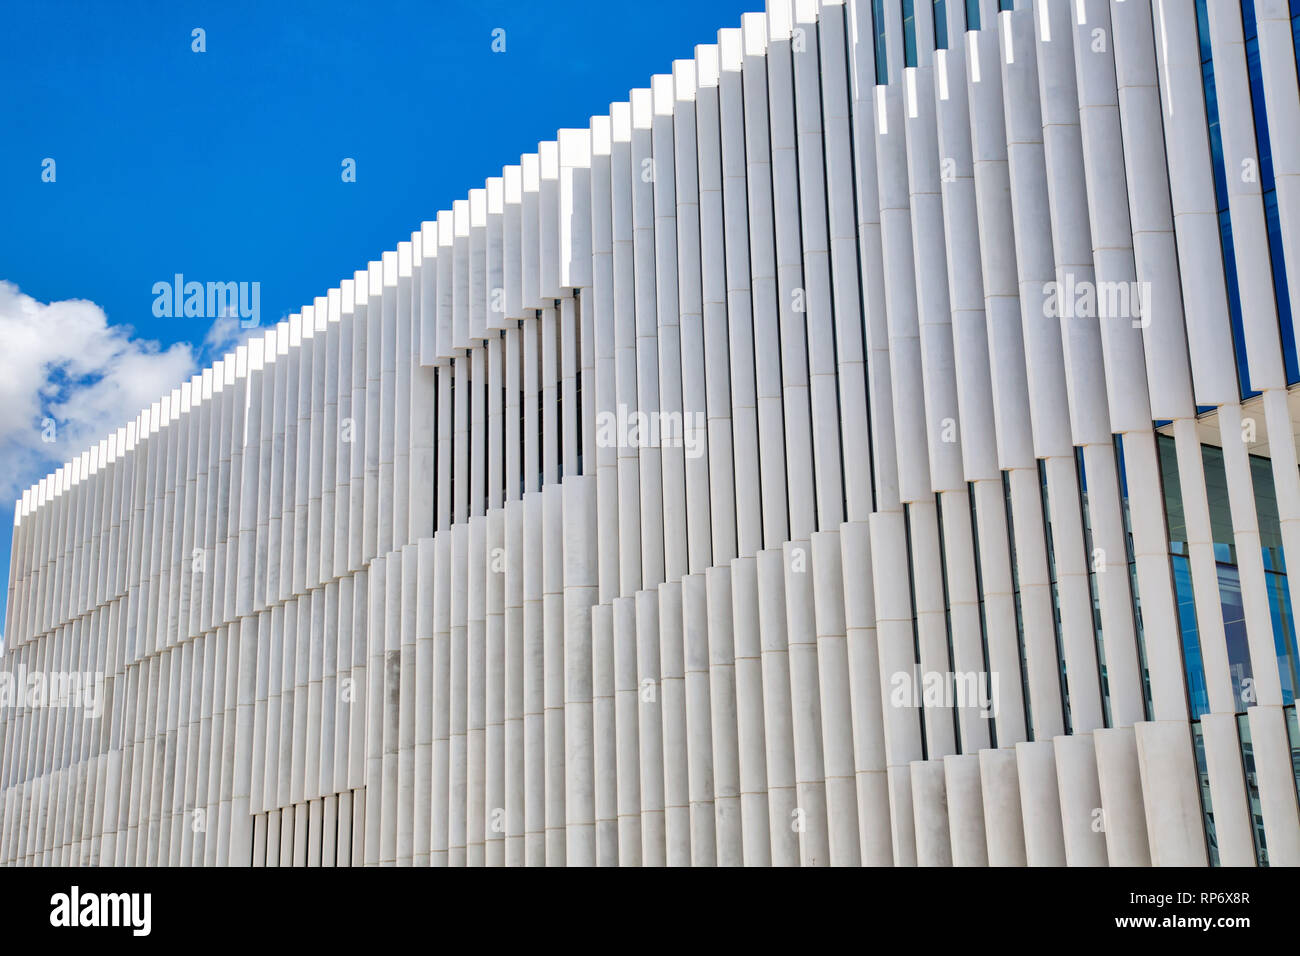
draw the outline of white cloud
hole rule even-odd
[[[256,326],[242,327],[239,316],[224,316],[214,319],[205,337],[202,347],[204,361],[208,364],[221,359],[227,354],[235,352],[236,348],[243,345],[255,334],[265,334],[265,330]]]
[[[0,495],[11,500],[36,481],[103,438],[196,371],[196,355],[189,343],[176,343],[164,350],[157,341],[136,339],[130,326],[109,324],[102,308],[92,302],[75,299],[44,304],[19,291],[18,286],[0,279]],[[42,440],[50,435],[49,420],[53,420],[53,443]]]

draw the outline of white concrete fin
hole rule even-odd
[[[655,115],[672,116],[674,101],[674,84],[672,74],[654,74],[651,81],[651,90],[653,101],[653,111]]]
[[[792,35],[792,24],[793,12],[791,0],[767,0],[767,11],[768,36],[771,41],[789,40]]]
[[[590,166],[591,158],[591,137],[589,129],[579,128],[558,130],[558,160],[561,169],[570,169]]]
[[[630,142],[632,125],[631,120],[631,102],[618,102],[611,104],[610,112],[611,126],[611,141],[625,143]]]
[[[719,53],[719,46],[715,44],[702,44],[696,46],[694,63],[697,83],[700,88],[712,88],[718,86],[720,78]]]
[[[541,179],[548,180],[554,180],[558,178],[559,170],[558,141],[551,140],[540,142],[538,148],[539,171]]]
[[[768,35],[767,17],[762,13],[747,12],[742,15],[742,24],[741,28],[744,38],[744,53],[748,56],[761,56],[766,54]]]
[[[673,61],[672,75],[675,99],[682,101],[694,101],[696,94],[696,65],[694,60],[683,59]]]
[[[632,118],[632,128],[637,129],[651,129],[653,114],[652,92],[650,88],[638,88],[630,91],[629,97],[631,106]]]
[[[726,28],[718,31],[719,69],[731,72],[741,71],[745,52],[744,33],[741,28]]]
[[[505,203],[517,205],[522,202],[522,167],[518,165],[508,165],[502,168],[502,177]]]

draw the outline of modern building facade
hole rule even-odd
[[[1296,595],[1284,555],[1300,555],[1296,318],[1300,313],[1300,4],[1293,0],[774,0],[581,129],[564,129],[337,287],[180,387],[22,496],[15,528],[3,671],[38,676],[46,691],[0,708],[0,860],[7,864],[498,865],[1274,865],[1299,863]],[[70,704],[51,688],[72,673],[100,689]]]

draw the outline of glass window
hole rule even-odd
[[[911,534],[910,505],[904,504],[904,522],[907,553],[908,582],[910,617],[913,641],[913,654],[915,665],[915,676],[917,680],[923,680],[924,671],[922,666],[919,645],[919,632],[915,594],[915,570]],[[922,759],[929,759],[924,710],[922,706],[919,720],[922,754]],[[888,675],[891,680],[894,675]]]
[[[1252,456],[1250,463],[1273,635],[1284,704],[1294,703],[1300,682],[1295,627],[1286,572],[1286,566],[1280,530],[1280,518],[1272,471],[1272,464],[1268,459]]]
[[[1216,562],[1237,565],[1234,540],[1222,448],[1202,445],[1202,456],[1209,503],[1212,541]]]
[[[1218,569],[1219,588],[1229,661],[1229,668],[1234,698],[1234,710],[1241,714],[1253,701],[1244,700],[1243,693],[1247,680],[1253,680],[1252,665],[1250,661],[1239,570],[1235,565],[1219,564]]]
[[[1015,540],[1013,511],[1011,503],[1009,475],[1004,471],[1002,476],[1009,551],[1011,558],[1012,581],[1017,629],[1017,639],[1020,658],[1022,695],[1028,739],[1035,740],[1032,712],[1027,676],[1028,670],[1024,636],[1024,624],[1018,570],[1018,563]]]
[[[1112,727],[1105,648],[1097,580],[1097,556],[1090,516],[1088,483],[1082,448],[1075,448],[1076,467],[1080,487],[1091,606],[1093,617],[1093,625],[1099,672],[1104,726]]]
[[[1292,754],[1293,776],[1296,780],[1298,788],[1300,790],[1300,723],[1297,719],[1296,707],[1294,704],[1284,708],[1290,749]]]
[[[1197,765],[1203,814],[1203,821],[1210,863],[1211,866],[1220,866],[1220,859],[1214,820],[1214,813],[1201,723],[1197,721],[1192,724],[1194,748]]]
[[[888,76],[885,31],[885,17],[883,0],[873,0],[872,6],[875,37],[876,81],[879,86],[888,83]]]
[[[933,0],[934,34],[935,32],[935,49],[948,49],[948,29],[946,7],[946,0]]]
[[[981,562],[977,559],[974,564],[979,607],[981,642],[986,674],[992,672],[989,655],[988,642],[988,630]],[[972,534],[972,551],[977,556],[983,553],[980,548],[979,526],[973,482],[968,482],[967,491],[969,506],[969,517]],[[995,714],[989,720],[990,747],[996,749],[998,745],[997,730],[997,719]]]
[[[1268,854],[1256,770],[1253,755],[1253,747],[1248,719],[1245,714],[1238,716],[1237,721],[1245,778],[1250,810],[1257,862],[1261,866],[1269,866]]]
[[[1286,273],[1276,187],[1263,195],[1280,330],[1288,385],[1300,383],[1300,359],[1298,355],[1288,277]]]
[[[1278,216],[1275,175],[1259,50],[1258,31],[1253,0],[1241,0],[1247,64],[1259,163],[1259,179],[1264,201],[1272,273],[1287,383],[1294,384],[1300,380],[1300,365],[1292,321],[1288,283],[1281,241],[1280,222]]]
[[[1172,569],[1178,606],[1179,624],[1191,714],[1194,720],[1210,710],[1199,636],[1187,543],[1187,535],[1174,438],[1162,434],[1158,439],[1159,462],[1163,492],[1165,500]]]
[[[906,67],[917,67],[917,46],[915,24],[914,0],[902,0],[903,33],[904,45],[904,63]]]
[[[1114,435],[1114,442],[1122,500],[1122,512],[1125,536],[1127,564],[1133,605],[1136,634],[1143,686],[1145,714],[1149,720],[1153,710],[1150,678],[1145,647],[1145,638],[1142,614],[1141,594],[1138,585],[1126,469],[1122,435]]]
[[[968,30],[979,30],[981,25],[980,21],[979,0],[965,0],[965,7],[967,27]]]
[[[946,567],[947,553],[945,541],[941,498],[939,493],[934,493],[939,547],[939,560],[944,607],[945,631],[949,665],[949,671],[955,673],[950,593]],[[958,753],[969,753],[977,751],[971,749],[971,742],[963,740],[961,726],[958,717],[958,711],[955,706],[952,710],[952,724]],[[985,674],[988,672],[987,655],[984,659]]]
[[[1295,630],[1288,584],[1284,575],[1268,573],[1266,577],[1272,627],[1277,655],[1284,704],[1294,703],[1296,696],[1297,679],[1296,658],[1294,652]]]
[[[1068,677],[1063,649],[1062,616],[1060,605],[1059,584],[1055,557],[1053,527],[1051,517],[1049,492],[1044,460],[1039,459],[1038,463],[1044,530],[1047,554],[1055,634],[1055,650],[1058,663],[1064,725],[1067,734],[1072,732],[1072,721],[1068,687]]]
[[[1243,399],[1257,396],[1259,392],[1251,389],[1247,367],[1244,332],[1228,204],[1228,194],[1213,67],[1208,30],[1208,18],[1204,0],[1197,0],[1196,13],[1201,48],[1203,79],[1211,153],[1213,162],[1216,203],[1219,214],[1222,250],[1227,288],[1230,323],[1232,330],[1240,393]]]
[[[1211,45],[1207,13],[1205,0],[1196,0],[1196,11],[1201,63],[1208,62],[1211,58]]]
[[[1252,702],[1243,697],[1245,681],[1253,676],[1247,640],[1240,580],[1222,450],[1216,446],[1203,445],[1202,456],[1209,502],[1211,531],[1234,697],[1234,709],[1240,713]],[[1280,521],[1272,475],[1272,463],[1267,459],[1252,455],[1250,463],[1265,580],[1284,703],[1291,703],[1300,684],[1300,661],[1280,530]],[[1190,577],[1180,578],[1181,559],[1186,555],[1186,535],[1172,439],[1162,435],[1160,442],[1161,462],[1169,521],[1170,546],[1180,606],[1189,689],[1202,682],[1199,649],[1191,648],[1191,633],[1195,629],[1193,605],[1184,613],[1183,605],[1191,600]]]
[[[1300,72],[1300,0],[1291,0],[1293,40],[1293,47],[1297,60],[1297,68],[1299,74]]]
[[[1203,660],[1201,655],[1189,558],[1174,554],[1171,558],[1178,605],[1179,623],[1189,697],[1189,705],[1193,719],[1198,719],[1210,710]]]
[[[1157,446],[1163,491],[1165,499],[1169,541],[1171,553],[1186,556],[1188,538],[1178,469],[1175,439],[1171,435],[1157,435]]]
[[[1229,670],[1234,696],[1234,711],[1244,711],[1246,704],[1242,697],[1245,680],[1253,676],[1247,641],[1242,598],[1222,449],[1212,446],[1201,446],[1208,496],[1214,554],[1218,567],[1219,592],[1228,654]]]

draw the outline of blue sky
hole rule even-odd
[[[215,356],[208,319],[154,317],[152,285],[182,272],[188,280],[260,282],[263,325],[297,310],[402,238],[561,127],[578,126],[707,41],[763,0],[659,0],[652,4],[594,2],[342,2],[100,3],[30,0],[0,7],[0,283],[0,367],[0,579],[7,581],[14,489],[27,487]],[[341,162],[356,160],[356,183],[342,182]],[[56,421],[56,442],[41,442],[42,421]],[[205,53],[192,51],[194,28],[205,30]],[[495,29],[504,29],[505,52],[491,50]],[[54,182],[41,181],[45,159],[54,159]]]

